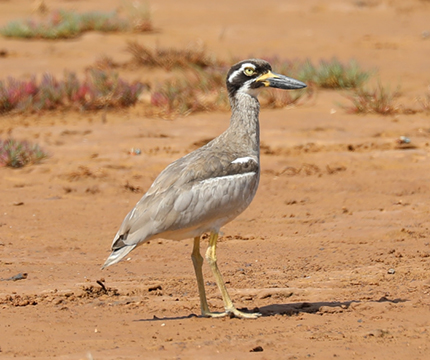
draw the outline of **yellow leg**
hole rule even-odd
[[[193,250],[191,255],[193,263],[197,281],[200,300],[201,312],[203,317],[223,317],[229,315],[226,313],[209,312],[209,309],[205,292],[204,282],[202,270],[203,258],[200,253],[200,237],[194,237],[194,243]]]
[[[196,276],[199,294],[202,316],[209,312],[205,291],[204,282],[202,271],[203,258],[200,253],[200,237],[194,237],[194,243],[193,250],[191,255],[193,263]]]
[[[223,313],[214,315],[219,317],[228,315],[232,314],[236,317],[241,318],[250,318],[255,319],[262,315],[259,313],[244,313],[240,311],[235,308],[225,286],[222,276],[219,270],[217,265],[216,250],[216,246],[218,237],[218,233],[211,232],[209,242],[209,246],[206,253],[206,258],[210,266],[214,276],[219,289],[221,293],[225,308],[225,312]],[[210,312],[205,316],[213,316]]]

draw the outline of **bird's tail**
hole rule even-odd
[[[117,263],[120,261],[136,247],[136,245],[126,245],[122,247],[114,250],[112,252],[107,259],[102,267],[102,269],[103,269],[109,266]]]

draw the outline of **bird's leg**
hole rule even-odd
[[[205,292],[204,282],[202,270],[203,258],[200,253],[200,237],[194,237],[194,243],[193,250],[191,255],[193,263],[197,281],[200,300],[201,312],[203,317],[223,317],[229,314],[228,313],[224,313],[210,312],[209,309]]]
[[[217,265],[216,250],[216,246],[218,237],[218,233],[211,232],[209,242],[209,246],[206,253],[206,258],[210,266],[215,278],[216,282],[221,293],[225,308],[225,313],[217,314],[219,316],[223,316],[232,314],[236,317],[241,318],[257,318],[262,315],[259,313],[244,313],[240,311],[235,308],[226,288],[220,272]],[[207,314],[208,317],[213,315]]]
[[[202,270],[203,258],[200,253],[200,236],[194,238],[194,244],[192,254],[191,256],[196,276],[199,294],[200,300],[201,312],[203,316],[209,313],[209,310],[206,297]]]

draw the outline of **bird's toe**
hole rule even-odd
[[[228,311],[231,315],[232,316],[243,319],[256,319],[262,316],[262,314],[260,313],[247,313],[240,311],[235,308],[232,309]]]

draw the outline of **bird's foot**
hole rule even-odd
[[[215,312],[205,311],[207,312],[202,312],[202,316],[204,317],[213,318],[222,318],[230,315],[229,314],[228,312]]]
[[[228,316],[230,317],[234,317],[244,319],[256,319],[263,315],[260,313],[245,313],[236,309],[237,308],[233,308],[229,309],[226,309],[226,311],[221,313],[217,312],[212,312],[206,311],[208,312],[204,312],[201,314],[205,317],[220,318]]]
[[[243,319],[257,319],[257,318],[262,316],[262,314],[260,313],[247,313],[240,311],[235,308],[231,308],[233,309],[228,309],[225,311],[231,315],[229,316],[232,316]]]

